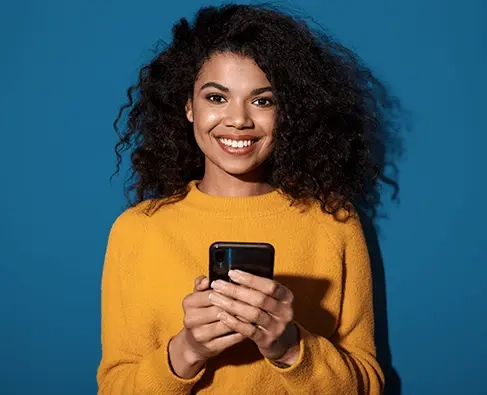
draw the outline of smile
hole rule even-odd
[[[255,150],[256,144],[260,139],[259,137],[249,136],[243,136],[236,138],[232,138],[224,136],[219,137],[215,137],[215,139],[218,143],[221,148],[227,153],[232,155],[239,156],[248,154]]]

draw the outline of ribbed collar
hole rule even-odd
[[[226,218],[230,218],[266,216],[280,212],[289,208],[291,202],[286,195],[277,190],[261,195],[246,197],[235,197],[215,196],[207,194],[199,190],[197,184],[200,182],[195,180],[188,184],[189,192],[184,201],[185,206],[189,208],[221,215]]]

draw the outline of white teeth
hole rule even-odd
[[[223,138],[218,138],[219,141],[225,145],[234,148],[242,148],[247,147],[255,143],[255,141],[251,140],[234,140]]]

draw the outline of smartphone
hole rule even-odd
[[[271,244],[260,242],[255,243],[243,242],[214,242],[209,249],[209,275],[210,283],[215,280],[220,279],[228,282],[232,282],[228,276],[228,271],[232,269],[236,269],[262,277],[273,279],[275,250]]]

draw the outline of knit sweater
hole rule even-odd
[[[99,395],[162,394],[166,395],[201,394],[304,394],[308,395],[381,394],[384,377],[375,357],[371,272],[368,253],[359,219],[354,215],[344,222],[322,211],[317,203],[306,207],[291,205],[287,197],[278,191],[251,197],[221,197],[204,194],[192,182],[187,196],[181,201],[164,205],[150,216],[144,213],[145,202],[126,210],[114,221],[108,240],[102,278],[102,356],[97,375]],[[289,288],[294,294],[295,321],[300,334],[300,351],[297,363],[281,369],[262,357],[254,343],[247,339],[209,360],[195,378],[183,379],[174,374],[169,363],[168,343],[182,328],[183,318],[182,299],[193,290],[194,278],[208,273],[209,247],[215,241],[269,242],[275,247],[275,280]]]

